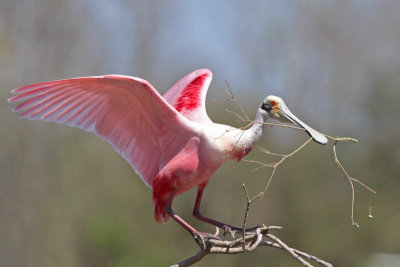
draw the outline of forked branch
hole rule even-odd
[[[332,264],[318,258],[305,252],[290,247],[280,239],[274,235],[269,233],[272,230],[277,230],[282,228],[278,226],[263,226],[258,228],[255,232],[250,233],[246,233],[246,238],[244,242],[241,237],[230,241],[226,241],[211,239],[207,240],[205,249],[201,248],[196,254],[178,263],[171,266],[172,267],[180,267],[189,266],[201,260],[205,256],[209,254],[236,254],[248,252],[260,247],[271,247],[281,249],[287,252],[296,260],[305,266],[309,267],[313,266],[309,261],[313,261],[323,266],[332,267]]]
[[[279,230],[283,228],[279,226],[267,226],[263,225],[259,227],[254,231],[246,231],[245,227],[250,206],[254,200],[255,200],[261,196],[258,195],[250,199],[245,185],[243,183],[243,188],[245,192],[247,201],[245,216],[241,237],[231,240],[223,240],[225,235],[221,236],[221,240],[215,239],[209,239],[205,240],[205,247],[199,245],[200,249],[196,254],[170,267],[180,267],[189,266],[199,261],[208,254],[238,254],[252,251],[259,247],[271,247],[284,250],[296,260],[305,266],[309,267],[313,266],[309,261],[313,261],[323,266],[332,267],[331,264],[305,252],[290,247],[280,239],[269,232],[272,230]],[[219,232],[218,227],[215,236],[218,236]]]
[[[338,159],[336,151],[336,146],[338,141],[336,141],[333,147],[333,151],[335,159],[337,166],[344,174],[351,186],[352,195],[351,210],[351,219],[352,223],[355,227],[359,228],[359,227],[358,223],[354,221],[354,209],[355,193],[353,181],[359,184],[367,190],[371,192],[373,195],[373,200],[372,204],[369,209],[368,219],[369,218],[373,218],[372,211],[375,203],[376,191],[371,188],[359,180],[355,178],[349,176],[349,175],[345,169],[342,164]]]

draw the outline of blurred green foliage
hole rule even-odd
[[[85,234],[88,238],[92,246],[100,248],[104,253],[107,260],[113,266],[128,266],[128,263],[131,264],[133,247],[130,243],[131,237],[129,230],[122,220],[116,216],[105,215],[103,216],[98,216],[95,218],[90,218],[87,224],[87,228]]]

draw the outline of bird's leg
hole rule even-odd
[[[172,201],[175,195],[176,191],[174,190],[173,190],[170,195],[165,205],[164,206],[164,211],[171,217],[176,221],[183,227],[192,234],[193,238],[195,239],[199,246],[201,246],[204,250],[206,247],[205,238],[210,239],[218,239],[220,238],[216,236],[208,233],[202,233],[198,231],[185,221],[176,214],[174,212],[172,209]]]
[[[200,206],[203,193],[204,189],[204,187],[199,187],[198,189],[194,207],[193,212],[193,216],[197,219],[213,225],[218,227],[222,229],[226,232],[230,234],[231,236],[235,236],[233,231],[240,231],[241,229],[215,220],[203,216],[200,212]]]
[[[242,232],[243,228],[232,226],[228,224],[217,221],[213,219],[207,218],[200,214],[200,206],[203,193],[204,189],[204,187],[199,186],[198,189],[194,207],[193,212],[193,216],[197,219],[213,225],[218,227],[224,230],[225,232],[230,234],[233,239],[235,231]],[[255,230],[259,227],[257,226],[246,230],[249,231],[253,231]]]

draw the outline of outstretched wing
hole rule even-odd
[[[201,69],[193,72],[183,78],[164,94],[164,99],[170,104],[179,112],[188,119],[192,121],[206,123],[212,122],[211,121],[206,112],[205,106],[205,102],[207,91],[212,79],[212,74],[210,70],[206,69]]]
[[[47,82],[24,86],[13,90],[17,95],[9,99],[9,102],[24,101],[13,109],[13,111],[26,110],[19,116],[31,119],[38,119],[60,123],[94,132],[112,144],[117,151],[127,160],[148,186],[152,186],[154,178],[161,167],[183,147],[191,131],[190,122],[169,105],[147,81],[139,78],[117,75],[87,77]]]

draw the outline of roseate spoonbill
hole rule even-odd
[[[202,216],[199,211],[202,194],[212,174],[227,160],[239,160],[251,151],[254,144],[262,135],[265,121],[270,118],[294,123],[304,128],[315,141],[321,144],[327,144],[326,137],[308,126],[297,118],[287,107],[281,98],[274,96],[268,96],[259,105],[253,125],[247,131],[212,122],[206,113],[205,106],[206,93],[212,78],[212,72],[206,69],[200,69],[186,76],[178,82],[162,96],[147,81],[140,78],[118,75],[109,75],[77,78],[46,82],[23,86],[12,91],[17,95],[9,99],[9,102],[23,101],[12,110],[15,111],[25,110],[20,117],[61,123],[95,133],[109,142],[129,163],[146,184],[153,189],[154,216],[156,221],[162,223],[172,217],[195,237],[201,239],[204,245],[204,236],[173,212],[171,206],[174,197],[196,186],[198,187],[193,214],[198,219],[230,231],[234,227]]]

